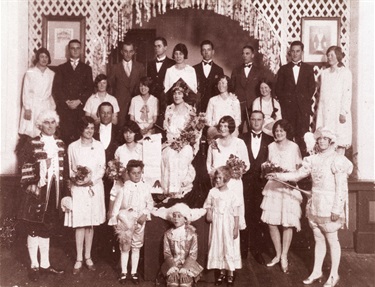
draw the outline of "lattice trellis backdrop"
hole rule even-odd
[[[93,67],[94,76],[106,70],[106,57],[102,57],[108,52],[108,31],[115,25],[120,25],[119,10],[125,18],[122,22],[126,30],[132,27],[133,22],[140,26],[142,22],[166,12],[166,5],[171,9],[176,9],[192,7],[196,9],[209,9],[238,21],[241,26],[257,39],[259,39],[261,52],[266,54],[264,60],[275,74],[280,64],[285,64],[288,47],[293,40],[301,39],[301,17],[341,17],[340,44],[345,54],[344,64],[350,67],[350,57],[349,53],[350,43],[349,35],[350,27],[350,0],[219,0],[79,0],[34,0],[29,2],[29,59],[30,65],[35,50],[42,46],[42,15],[62,15],[75,16],[82,15],[86,17],[86,33],[85,54],[86,62]],[[316,78],[320,71],[319,67],[315,65],[314,69]],[[258,36],[262,33],[271,35],[266,39]],[[265,53],[270,44],[272,48],[269,53]],[[314,98],[313,110],[316,106]]]

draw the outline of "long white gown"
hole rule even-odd
[[[332,73],[330,68],[326,69],[321,72],[321,78],[320,95],[317,113],[316,126],[317,128],[324,127],[335,133],[337,137],[337,144],[347,148],[351,146],[352,142],[352,121],[351,112],[352,90],[352,76],[350,70],[345,67],[340,67]],[[346,123],[339,123],[339,117],[340,113],[346,117]]]
[[[25,75],[22,93],[22,108],[21,113],[19,130],[19,134],[23,134],[27,135],[31,137],[35,137],[40,134],[40,130],[36,127],[35,123],[38,116],[41,111],[48,110],[55,110],[56,106],[55,102],[52,96],[52,86],[55,74],[53,71],[48,68],[43,72],[37,67],[33,67],[28,69]],[[32,112],[30,120],[24,119],[25,110],[31,110]]]
[[[242,267],[240,248],[240,236],[233,240],[234,221],[234,217],[239,215],[239,209],[241,204],[237,196],[233,196],[234,190],[228,188],[228,190],[222,191],[216,188],[211,189],[204,204],[204,208],[212,208],[213,214],[212,222],[210,226],[209,247],[207,269],[224,269],[233,271]]]

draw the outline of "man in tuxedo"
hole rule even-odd
[[[97,115],[100,119],[100,123],[94,134],[94,138],[102,143],[105,149],[106,163],[114,158],[115,152],[118,146],[118,130],[116,126],[112,124],[113,114],[113,107],[111,103],[107,102],[104,102],[99,105]],[[95,233],[98,244],[94,244],[98,247],[98,252],[100,252],[103,257],[107,258],[114,263],[118,261],[119,255],[118,246],[116,238],[114,235],[112,226],[108,226],[107,222],[98,227],[99,232]],[[105,175],[103,178],[105,197],[105,202],[106,210],[108,210],[110,194],[114,182]],[[115,254],[113,254],[113,250],[116,250]]]
[[[243,176],[244,188],[245,212],[245,217],[247,228],[241,232],[241,251],[242,257],[247,257],[248,249],[259,264],[265,265],[265,262],[262,253],[267,251],[267,238],[269,234],[266,224],[262,223],[260,219],[261,218],[262,210],[260,207],[263,197],[262,193],[266,180],[261,177],[261,164],[268,160],[268,145],[273,142],[273,138],[262,132],[262,127],[264,123],[264,114],[260,111],[252,111],[250,117],[251,131],[242,135],[242,138],[247,146],[250,164],[250,170]]]
[[[56,104],[56,109],[60,117],[61,139],[68,145],[80,137],[80,133],[77,128],[77,123],[84,114],[83,108],[88,98],[93,92],[93,87],[94,89],[92,70],[90,66],[80,61],[81,51],[81,44],[79,40],[74,39],[69,42],[68,46],[70,58],[67,62],[58,66],[56,72],[53,84],[53,93]]]
[[[131,98],[135,96],[139,93],[139,88],[140,78],[146,75],[145,70],[142,64],[137,62],[133,60],[135,53],[135,47],[134,43],[129,41],[125,41],[121,48],[121,53],[124,59],[119,63],[115,64],[109,74],[108,81],[112,89],[113,97],[114,95],[117,99],[120,109],[118,116],[118,124],[120,127],[124,125],[125,122],[128,118],[128,114]]]
[[[200,95],[200,104],[197,111],[205,112],[210,98],[218,94],[219,94],[218,90],[216,86],[217,81],[220,76],[224,75],[223,69],[215,63],[213,61],[213,57],[215,52],[213,43],[209,40],[205,40],[201,42],[201,54],[203,58],[202,62],[199,63],[192,67],[194,67],[197,76],[198,88],[198,92]]]
[[[248,112],[252,110],[252,103],[257,96],[258,92],[256,89],[259,82],[262,77],[263,71],[257,67],[253,65],[253,61],[255,53],[255,51],[253,47],[249,45],[245,45],[242,50],[242,54],[243,64],[235,68],[232,72],[231,78],[234,86],[235,95],[237,96],[240,102],[241,106],[241,112],[242,122],[239,128],[240,133],[248,131],[250,127],[249,118]]]
[[[293,127],[295,136],[295,141],[299,146],[303,156],[307,155],[306,147],[303,138],[304,134],[309,131],[310,117],[312,114],[312,99],[315,92],[316,86],[314,75],[313,67],[301,61],[302,60],[304,45],[301,41],[295,41],[291,43],[290,52],[291,62],[281,67],[278,72],[275,90],[281,106],[282,116],[284,119],[288,120]]]
[[[154,43],[155,59],[147,63],[147,76],[152,78],[153,84],[153,88],[151,93],[159,99],[159,103],[160,107],[159,106],[160,113],[164,113],[166,106],[166,101],[164,91],[164,81],[166,70],[175,64],[175,61],[166,56],[166,52],[168,47],[166,39],[162,37],[155,37]]]

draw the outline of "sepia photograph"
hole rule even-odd
[[[375,2],[366,0],[184,0],[173,1],[115,0],[60,0],[50,1],[6,0],[0,2],[1,27],[0,206],[0,287],[35,286],[128,286],[205,287],[220,286],[257,287],[332,286],[349,287],[375,286],[375,215],[374,22]]]

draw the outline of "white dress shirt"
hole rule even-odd
[[[251,138],[252,136],[251,144],[251,148],[254,158],[257,158],[258,155],[260,150],[260,147],[262,136],[261,132],[258,132],[252,131]],[[261,134],[260,137],[257,137],[253,135],[253,133],[260,134]]]
[[[158,73],[160,69],[163,64],[163,62],[156,62],[156,67]],[[161,58],[157,58],[157,61],[164,61],[166,58],[166,56],[165,56]]]
[[[202,64],[205,77],[208,78],[209,75],[212,67],[212,61],[213,60],[208,60],[210,61],[203,61]],[[205,62],[210,63],[211,63],[211,64],[205,64]]]
[[[300,66],[294,65],[293,68],[293,73],[295,81],[295,84],[297,84],[299,74],[300,68]],[[301,62],[302,61],[300,61],[296,63],[292,62],[295,64],[297,64]]]
[[[99,135],[100,141],[103,145],[104,149],[108,149],[107,148],[109,145],[111,140],[112,128],[112,124],[105,125],[101,123],[100,126]]]

